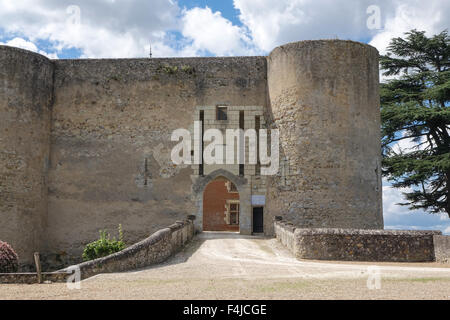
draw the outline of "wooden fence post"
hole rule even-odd
[[[34,259],[36,267],[36,271],[38,279],[38,283],[42,283],[42,273],[41,269],[40,256],[39,252],[35,252],[34,255]]]

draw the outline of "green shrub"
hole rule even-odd
[[[174,74],[178,71],[178,67],[177,66],[173,66],[165,65],[163,67],[163,71],[167,73],[168,74]]]
[[[122,227],[123,226],[119,225],[119,241],[114,236],[111,240],[110,234],[107,233],[106,230],[101,230],[99,239],[86,245],[85,249],[84,249],[82,257],[84,261],[92,260],[109,255],[122,250],[125,248],[125,244],[123,240],[123,234]]]
[[[194,68],[188,65],[183,65],[181,68],[182,71],[188,74],[193,74],[195,72]]]
[[[17,272],[18,268],[18,256],[11,246],[7,243],[2,241],[0,241],[0,273],[12,273]]]

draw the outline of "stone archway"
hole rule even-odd
[[[197,209],[195,223],[196,230],[200,232],[203,231],[203,196],[205,189],[209,183],[220,177],[222,177],[228,180],[235,185],[239,194],[240,209],[239,218],[239,232],[242,234],[251,234],[251,192],[248,180],[244,177],[235,175],[224,169],[218,169],[205,176],[198,176],[192,187],[192,193]]]

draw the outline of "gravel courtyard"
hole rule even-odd
[[[141,270],[114,274],[102,274],[82,281],[80,290],[69,290],[65,284],[57,283],[36,285],[0,285],[0,299],[446,299],[450,299],[450,265],[441,265],[434,263],[368,263],[305,261],[298,261],[274,239],[252,237],[231,233],[205,233],[199,235],[181,252],[162,264]],[[376,281],[368,281],[370,267],[377,265],[380,276],[379,287]]]

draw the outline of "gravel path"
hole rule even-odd
[[[259,238],[230,233],[201,233],[184,250],[163,264],[137,271],[112,274],[102,274],[83,281],[80,290],[70,290],[63,284],[21,285],[0,285],[0,299],[446,299],[450,299],[450,265],[441,265],[434,263],[372,263],[332,262],[297,260],[279,243],[275,239]],[[369,275],[379,272],[381,282],[368,281]]]

